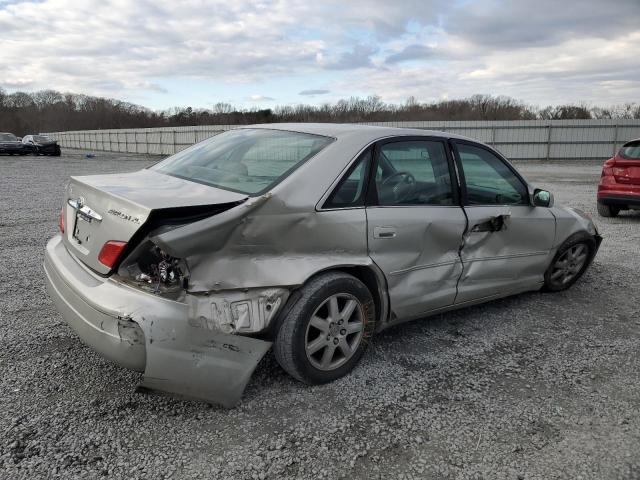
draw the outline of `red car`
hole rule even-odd
[[[616,217],[621,210],[640,209],[640,138],[624,144],[616,155],[604,163],[597,195],[597,205],[598,213],[604,217]]]

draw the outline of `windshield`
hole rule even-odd
[[[287,176],[291,171],[326,147],[334,139],[327,137],[296,132],[262,129],[237,129],[220,134],[186,149],[151,167],[151,169],[167,174],[204,184],[223,188],[248,194],[256,194],[268,189]]]
[[[8,133],[0,133],[0,141],[7,141],[5,142],[13,141],[17,141],[17,137],[15,135]]]
[[[32,137],[34,141],[39,142],[50,142],[51,140],[51,139],[45,136],[35,135]]]
[[[640,160],[640,141],[635,142],[631,142],[623,146],[620,152],[621,156],[626,159],[636,160]]]

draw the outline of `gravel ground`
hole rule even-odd
[[[327,386],[307,387],[289,378],[269,354],[260,365],[239,406],[232,411],[157,394],[133,393],[141,376],[110,364],[81,344],[54,309],[45,292],[42,268],[44,243],[56,232],[56,219],[68,175],[137,170],[155,159],[103,153],[88,161],[77,151],[64,151],[62,158],[0,157],[0,478],[61,478],[309,478],[640,479],[640,303],[640,212],[627,213],[616,219],[595,219],[605,238],[599,254],[587,275],[569,291],[557,294],[531,293],[401,326],[379,335],[359,367],[349,376]],[[595,194],[599,164],[520,164],[526,176],[556,193],[556,200],[595,215]]]

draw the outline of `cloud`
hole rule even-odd
[[[330,90],[326,89],[307,89],[309,90],[304,90],[299,92],[298,95],[305,96],[309,96],[322,95],[330,93]]]
[[[256,94],[249,96],[249,100],[256,102],[270,101],[274,101],[275,99],[271,97],[263,95]]]
[[[350,70],[372,66],[371,56],[379,50],[376,46],[361,44],[357,44],[350,49],[350,50],[342,52],[332,58],[327,58],[324,54],[319,54],[316,56],[318,63],[322,68],[332,70]]]
[[[407,46],[399,52],[388,56],[386,59],[386,63],[399,63],[404,61],[417,60],[425,60],[433,55],[433,49],[429,47],[423,45],[417,44],[413,44]]]
[[[169,105],[179,103],[181,93],[189,90],[191,81],[234,86],[233,98],[257,102],[271,99],[260,94],[252,98],[250,92],[267,91],[283,102],[296,102],[297,95],[310,96],[330,93],[342,96],[378,94],[385,101],[402,101],[411,95],[421,99],[462,96],[479,92],[506,94],[534,102],[585,100],[595,102],[628,101],[640,99],[640,57],[631,53],[640,50],[640,1],[558,0],[456,0],[363,0],[310,2],[303,0],[249,0],[235,3],[224,0],[184,0],[178,3],[168,0],[47,0],[23,2],[0,0],[0,44],[2,48],[2,71],[0,85],[8,89],[53,89],[128,99],[159,94]],[[299,89],[320,83],[325,89]]]

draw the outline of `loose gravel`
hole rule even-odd
[[[343,478],[524,479],[640,479],[640,212],[626,213],[615,219],[595,219],[605,238],[592,269],[571,290],[556,294],[530,293],[400,326],[379,335],[354,373],[327,386],[304,386],[283,373],[270,354],[262,361],[238,408],[228,410],[158,394],[134,393],[140,375],[110,364],[81,343],[53,307],[45,292],[42,267],[44,242],[56,233],[56,219],[68,175],[132,171],[156,161],[150,157],[102,153],[89,160],[79,151],[65,150],[61,158],[0,156],[0,479],[64,478],[185,479]],[[555,192],[556,201],[580,208],[595,216],[595,193],[600,165],[593,163],[520,164],[524,175]]]

